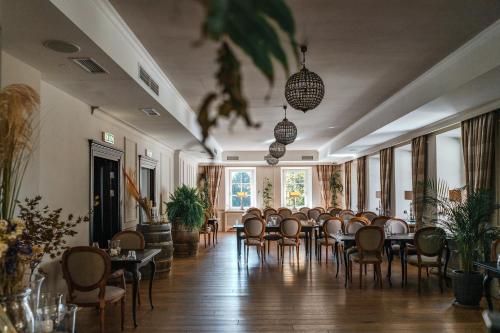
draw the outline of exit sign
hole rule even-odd
[[[146,156],[150,157],[151,159],[153,156],[153,154],[151,150],[147,149],[145,151]]]
[[[110,144],[114,144],[115,142],[115,138],[113,134],[109,132],[103,132],[103,141]]]

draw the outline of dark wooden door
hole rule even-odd
[[[92,224],[92,241],[99,243],[100,247],[107,247],[107,240],[111,239],[113,235],[120,231],[119,210],[120,195],[119,194],[119,165],[118,161],[111,160],[99,157],[94,157],[93,176],[93,193],[94,203]]]

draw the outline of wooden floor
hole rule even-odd
[[[205,249],[201,248],[197,258],[175,259],[173,268],[168,279],[155,281],[154,290],[155,309],[151,311],[147,303],[147,284],[142,285],[143,304],[138,312],[139,328],[133,329],[131,317],[131,302],[127,302],[126,332],[301,332],[484,332],[480,310],[461,309],[451,305],[453,299],[450,289],[445,290],[444,294],[440,294],[436,275],[424,278],[422,295],[417,294],[415,269],[409,268],[409,287],[402,289],[400,283],[400,268],[397,260],[393,266],[393,288],[385,279],[383,291],[376,287],[371,270],[364,280],[364,288],[360,291],[358,283],[358,269],[354,270],[354,284],[344,289],[344,271],[335,279],[335,261],[318,263],[315,259],[307,261],[301,252],[300,264],[289,262],[287,254],[283,268],[276,263],[276,251],[274,247],[264,266],[260,266],[255,250],[251,251],[248,265],[237,263],[234,232],[220,235],[217,247]],[[94,309],[84,309],[79,312],[78,322],[79,332],[97,332],[97,315]],[[111,306],[107,312],[106,332],[119,332],[119,307]],[[388,271],[384,265],[383,276]]]

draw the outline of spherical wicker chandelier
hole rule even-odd
[[[288,103],[295,109],[306,112],[315,108],[320,104],[324,96],[324,84],[321,78],[315,73],[308,70],[305,66],[305,53],[307,50],[307,46],[301,46],[301,51],[303,55],[302,68],[300,71],[292,75],[287,81],[285,88],[285,97]]]
[[[272,166],[277,165],[279,161],[280,160],[274,157],[269,154],[264,157],[264,158],[267,163]]]
[[[275,158],[280,158],[284,155],[286,151],[286,147],[285,145],[275,141],[270,145],[269,150],[270,155]]]
[[[276,141],[282,144],[287,145],[294,142],[297,136],[297,128],[295,124],[287,119],[286,114],[286,104],[283,107],[285,111],[285,115],[284,119],[275,126],[274,130],[274,134]]]

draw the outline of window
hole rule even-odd
[[[282,196],[281,194],[282,201],[281,205],[284,207],[297,208],[311,205],[311,167],[301,168],[293,167],[295,168],[282,168],[282,175],[281,180],[282,186]],[[297,195],[295,198],[293,194]]]
[[[226,168],[226,177],[227,191],[226,206],[230,209],[239,210],[243,208],[244,209],[254,206],[256,198],[255,193],[255,168],[247,168],[243,169],[239,168]]]

